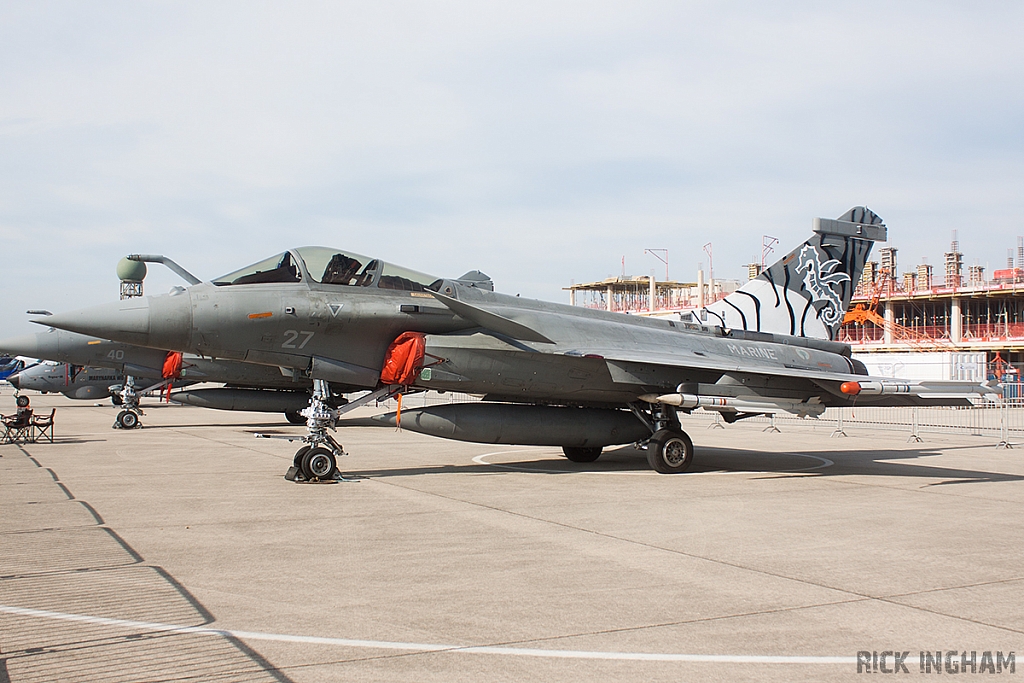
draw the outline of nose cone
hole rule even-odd
[[[33,335],[27,335],[8,339],[0,341],[0,354],[6,354],[12,356],[20,356],[50,360],[60,360],[59,355],[58,340],[59,334],[55,329]]]
[[[40,335],[26,335],[0,341],[0,355],[21,356],[36,358],[45,357],[38,354],[38,345],[36,337]]]
[[[161,349],[187,351],[191,334],[192,316],[190,298],[186,293],[174,296],[144,297],[124,300],[37,319],[32,322],[104,339]]]
[[[19,374],[16,373],[8,377],[7,380],[11,385],[13,385],[15,389],[21,389],[20,382]]]
[[[143,345],[148,341],[150,328],[150,310],[148,297],[121,301],[54,315],[31,322],[52,326],[56,328],[107,339]]]

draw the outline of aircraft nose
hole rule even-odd
[[[163,349],[186,351],[191,332],[192,314],[189,295],[165,296],[158,297],[144,297],[119,301],[33,320],[32,322],[95,337],[132,344]]]
[[[54,315],[32,320],[32,322],[70,331],[102,338],[142,345],[149,339],[149,305],[148,298],[130,299]]]
[[[16,337],[0,341],[0,355],[19,356],[38,358],[36,341],[35,336],[28,336]]]
[[[14,388],[19,390],[21,389],[20,384],[20,379],[18,373],[11,375],[6,379],[10,384],[14,386]]]
[[[7,339],[0,342],[0,354],[6,354],[12,356],[20,356],[32,358],[44,358],[50,360],[57,360],[54,356],[57,350],[56,333],[48,334],[44,332],[37,335],[28,335]],[[50,344],[50,337],[55,337]]]

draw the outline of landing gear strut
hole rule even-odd
[[[116,429],[134,429],[141,426],[139,418],[144,414],[141,409],[138,395],[135,389],[135,384],[133,376],[127,375],[125,378],[125,382],[120,394],[121,403],[120,404],[123,409],[118,414],[112,427]]]
[[[337,458],[347,455],[342,446],[328,433],[328,429],[334,430],[338,417],[348,411],[397,391],[400,387],[385,387],[360,398],[339,408],[333,408],[330,404],[331,396],[328,382],[321,380],[314,380],[314,390],[309,406],[298,413],[306,419],[307,434],[300,438],[304,445],[298,449],[293,458],[293,466],[289,468],[285,476],[286,480],[322,481],[337,478]]]
[[[337,472],[337,458],[346,455],[342,446],[327,432],[328,428],[333,429],[338,413],[327,404],[330,394],[327,382],[315,379],[313,393],[309,405],[298,414],[306,418],[307,433],[302,439],[304,445],[296,453],[293,459],[293,467],[289,469],[285,479],[296,480],[300,474],[306,481],[325,480],[332,478]]]

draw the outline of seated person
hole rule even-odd
[[[359,261],[340,253],[334,255],[325,269],[321,282],[325,284],[338,284],[347,285],[351,284],[361,265]]]
[[[33,412],[30,406],[30,402],[28,396],[17,396],[17,403],[18,409],[16,414],[2,417],[4,424],[10,427],[22,427],[27,426],[30,422]]]

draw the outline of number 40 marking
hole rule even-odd
[[[306,331],[286,330],[284,333],[285,339],[280,348],[295,349],[303,349],[313,337],[315,333],[310,331]],[[304,339],[297,345],[295,343],[301,335]]]

